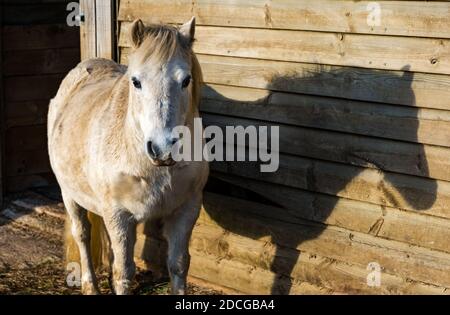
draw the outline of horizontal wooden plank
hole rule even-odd
[[[382,281],[380,287],[371,287],[367,285],[367,278],[369,272],[366,267],[335,260],[312,253],[298,251],[262,241],[240,236],[223,230],[217,227],[204,224],[200,224],[195,227],[191,242],[191,256],[200,258],[209,257],[221,261],[217,264],[222,265],[223,260],[228,260],[230,264],[245,270],[250,270],[249,274],[253,275],[252,268],[266,270],[275,273],[277,277],[269,277],[266,281],[270,282],[265,286],[253,286],[253,291],[245,293],[274,293],[283,294],[292,293],[296,283],[307,282],[318,287],[329,288],[334,292],[340,292],[348,294],[396,294],[433,292],[439,294],[445,293],[445,288],[436,288],[432,285],[419,284],[415,281],[409,282],[396,275],[392,275],[382,271],[381,275]],[[205,269],[198,271],[198,275],[213,281],[218,281]],[[203,265],[194,258],[194,263],[190,265],[195,267],[195,263]],[[249,276],[245,280],[250,281]]]
[[[137,18],[142,18],[145,22],[158,23],[182,23],[188,20],[192,15],[196,16],[198,25],[230,26],[260,28],[303,30],[354,33],[450,38],[450,4],[443,2],[429,3],[423,3],[416,1],[387,1],[377,2],[380,7],[381,19],[379,25],[368,24],[368,17],[372,10],[373,4],[369,5],[370,1],[343,1],[321,0],[317,1],[299,0],[279,0],[275,1],[261,0],[234,1],[222,0],[184,0],[180,1],[171,0],[162,2],[157,0],[121,0],[119,19],[123,21],[132,21]]]
[[[235,117],[222,116],[202,113],[203,121],[205,126],[214,125],[224,129],[228,126],[253,126],[257,128],[264,126],[279,126],[279,152],[303,156],[311,158],[331,161],[381,170],[449,181],[450,177],[450,162],[447,158],[450,152],[449,148],[402,142],[327,131],[323,130],[290,126],[276,123],[252,120]]]
[[[280,206],[278,211],[266,211],[261,208],[259,214],[274,219],[290,223],[301,223],[305,220],[341,227],[350,230],[373,235],[414,245],[450,253],[450,245],[447,241],[450,237],[450,219],[445,219],[373,204],[302,190],[255,180],[218,173],[213,173],[211,176],[236,187],[240,187],[253,192]]]
[[[26,190],[30,188],[47,186],[51,185],[56,184],[56,180],[52,172],[46,172],[48,173],[35,174],[31,175],[11,176],[6,177],[6,190],[8,193],[12,193]]]
[[[450,40],[410,37],[397,37],[318,32],[253,29],[221,27],[200,26],[196,28],[196,40],[194,46],[195,52],[204,54],[274,60],[369,68],[385,70],[405,70],[420,72],[450,74]],[[122,23],[119,41],[120,46],[130,47],[129,31],[130,23]]]
[[[16,51],[9,51],[4,53],[3,60],[3,72],[4,76],[23,75],[38,75],[53,74],[66,73],[76,66],[80,60],[80,50],[77,48],[63,48],[59,49],[32,50]]]
[[[12,128],[8,129],[6,133],[5,142],[6,155],[8,155],[22,151],[26,151],[46,149],[47,147],[47,129],[46,125],[33,125],[29,126],[19,126]]]
[[[135,250],[138,254],[137,259],[145,264],[145,268],[151,270],[153,274],[162,275],[166,275],[165,271],[167,246],[163,240],[141,234],[138,234]],[[247,283],[246,288],[253,287],[253,290],[260,290],[264,289],[265,293],[270,293],[273,280],[277,275],[264,268],[255,267],[260,272],[247,272],[251,267],[246,265],[237,263],[243,267],[240,272],[239,277],[243,282]],[[209,270],[204,268],[205,261],[214,260],[217,262],[218,258],[205,253],[199,246],[193,246],[193,241],[191,241],[190,251],[191,259],[189,271],[189,276],[195,276],[204,279],[208,279],[212,275]],[[319,288],[304,281],[301,287],[294,285],[292,292],[301,293],[331,293],[332,289]],[[220,285],[236,290],[241,293],[243,288],[229,283],[229,282],[220,280],[220,277],[213,277],[215,281],[221,281]],[[257,276],[259,280],[252,281],[250,285],[249,279]],[[285,281],[285,292],[289,285],[288,281]],[[229,263],[234,265],[238,261],[233,261]],[[230,274],[225,277],[234,277]],[[247,293],[253,292],[243,290]],[[279,294],[284,291],[278,291]]]
[[[450,77],[446,75],[427,74],[396,71],[386,71],[369,69],[298,63],[284,62],[204,55],[198,55],[202,69],[205,83],[237,86],[271,90],[276,91],[300,93],[323,96],[336,97],[357,100],[430,108],[450,110]],[[130,50],[122,47],[120,60],[122,64],[126,64]]]
[[[78,27],[70,27],[65,24],[44,24],[42,25],[32,25],[10,26],[3,26],[3,47],[4,51],[19,50],[42,49],[63,48],[75,48],[79,47],[80,36]]]
[[[442,146],[450,147],[450,113],[446,111],[386,105],[375,103],[359,102],[332,98],[282,93],[260,92],[249,93],[249,89],[235,87],[212,85],[208,85],[203,88],[201,110],[207,112],[269,121],[358,134]],[[251,94],[258,94],[256,99],[248,100]]]
[[[58,2],[46,3],[44,2],[31,4],[17,3],[10,3],[3,6],[3,25],[47,24],[66,23],[66,19],[68,12],[66,8],[68,1]]]
[[[38,125],[46,124],[49,102],[49,100],[38,100],[36,101],[10,102],[5,104],[5,110],[6,128],[9,128],[17,126]]]
[[[450,182],[441,181],[394,173],[380,171],[375,169],[365,168],[330,162],[279,154],[279,169],[275,172],[261,172],[259,162],[214,162],[210,164],[212,170],[235,175],[306,190],[390,207],[419,212],[446,218],[450,218],[448,210],[450,202]]]
[[[368,69],[326,66],[324,65],[292,63],[234,58],[216,56],[198,55],[201,64],[205,82],[211,83],[266,89],[275,91],[301,93],[384,103],[431,108],[450,109],[449,102],[440,99],[449,97],[450,80],[449,76],[414,73],[398,71],[384,71]]]
[[[55,74],[51,75],[27,76],[19,76],[9,77],[4,79],[5,93],[5,102],[15,102],[39,100],[47,99],[49,100],[55,96],[60,84],[65,76],[65,74]]]
[[[276,290],[271,290],[276,274],[270,271],[237,262],[233,262],[226,259],[218,259],[217,257],[199,252],[192,251],[189,274],[195,277],[221,285],[242,292],[249,294],[271,294],[271,292],[278,294],[286,292],[288,287],[290,294],[332,294],[333,290],[315,286],[305,281],[291,284],[289,284],[288,279],[282,279],[278,282]]]
[[[371,262],[378,262],[385,272],[403,278],[448,287],[450,283],[449,271],[450,267],[450,258],[449,254],[385,239],[362,233],[349,231],[344,229],[331,226],[319,225],[306,222],[302,225],[278,221],[271,218],[264,218],[261,213],[261,209],[265,208],[269,211],[277,211],[275,208],[239,199],[218,195],[206,194],[204,200],[204,209],[201,214],[198,223],[222,227],[221,235],[231,233],[263,242],[270,243],[312,254],[351,264],[359,265],[365,267]],[[297,261],[292,261],[290,265],[295,266]],[[226,244],[222,250],[226,251]]]
[[[6,156],[5,166],[6,176],[13,176],[28,175],[52,172],[50,165],[48,153],[46,149],[41,149],[29,151],[20,151]]]

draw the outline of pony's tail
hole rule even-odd
[[[91,248],[91,256],[93,261],[94,267],[97,271],[107,269],[110,267],[111,255],[110,244],[107,232],[102,218],[92,212],[88,212],[88,216],[91,226],[91,240],[90,244]],[[80,258],[78,246],[71,232],[71,220],[67,215],[65,223],[65,253],[67,263],[74,262],[80,263]]]

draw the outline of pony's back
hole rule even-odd
[[[93,84],[107,77],[121,77],[126,71],[126,67],[118,64],[110,60],[99,58],[86,60],[81,62],[65,76],[61,84],[55,97],[50,102],[48,117],[48,137],[51,139],[57,117],[61,115],[75,93],[88,84]]]

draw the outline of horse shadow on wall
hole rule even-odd
[[[405,208],[409,210],[425,210],[431,208],[436,199],[437,185],[435,180],[426,178],[430,175],[423,145],[419,143],[418,130],[419,124],[417,107],[396,106],[406,115],[407,123],[400,123],[397,109],[385,102],[375,103],[301,94],[278,93],[277,91],[302,91],[304,84],[317,86],[311,94],[321,95],[334,84],[334,88],[348,90],[360,99],[377,100],[385,97],[376,93],[386,93],[386,88],[379,91],[378,84],[397,86],[401,88],[401,97],[403,105],[415,105],[415,97],[411,86],[414,75],[406,65],[401,72],[348,68],[339,71],[323,67],[311,74],[273,77],[267,87],[269,94],[265,97],[252,101],[241,101],[227,97],[208,85],[204,90],[204,103],[201,107],[204,125],[280,125],[280,166],[276,173],[260,173],[259,162],[212,162],[210,179],[206,188],[213,196],[227,195],[231,201],[223,201],[219,198],[210,201],[206,192],[204,206],[207,216],[226,231],[253,239],[269,238],[275,249],[273,258],[255,263],[270,265],[268,269],[276,275],[271,286],[271,294],[283,294],[294,293],[292,273],[297,264],[303,264],[300,255],[305,254],[300,245],[321,235],[328,225],[337,225],[347,229],[377,235],[383,224],[386,207]],[[371,208],[379,212],[379,218],[366,226],[358,220],[352,221],[352,216],[347,214],[345,223],[339,221],[342,217],[333,217],[333,210],[342,211],[347,205],[340,202],[350,199],[360,199],[350,206],[361,212],[368,210],[357,205],[371,203]],[[321,287],[326,285],[312,276],[308,281]],[[375,182],[369,183],[367,178],[375,178]],[[418,188],[417,176],[422,177]],[[415,175],[411,177],[399,173]]]

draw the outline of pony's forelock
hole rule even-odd
[[[162,25],[147,25],[140,35],[142,37],[139,41],[140,45],[136,47],[130,57],[130,61],[138,66],[145,63],[151,59],[152,62],[162,64],[167,62],[177,54],[187,57],[192,53],[190,44],[184,41],[176,27],[162,24]]]

